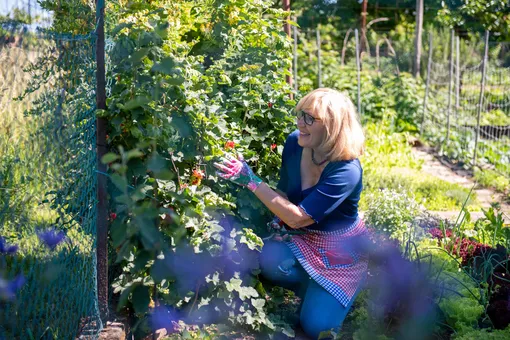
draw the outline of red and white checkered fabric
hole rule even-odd
[[[356,292],[360,284],[365,277],[368,266],[368,256],[353,248],[360,248],[351,246],[355,238],[363,237],[367,234],[367,230],[362,220],[358,219],[353,225],[346,229],[329,232],[301,229],[307,233],[292,236],[292,240],[286,243],[290,248],[302,266],[310,276],[314,280],[334,296],[342,305],[347,306]]]

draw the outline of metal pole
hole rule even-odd
[[[356,56],[357,77],[357,86],[358,84],[357,93],[357,100],[358,112],[361,117],[362,112],[361,111],[361,90],[360,69],[360,57],[359,34],[358,29],[355,29],[355,36]]]
[[[297,67],[298,59],[298,54],[297,35],[297,28],[295,25],[293,28],[294,52],[293,64],[294,82],[294,89],[297,93],[298,89],[298,71]],[[297,22],[295,16],[294,18],[294,22]]]
[[[415,55],[413,68],[413,73],[414,77],[418,77],[420,73],[421,53],[422,41],[423,19],[423,15],[424,7],[423,0],[416,0],[416,25],[415,48]]]
[[[433,46],[433,39],[432,32],[429,32],[429,53],[428,58],[427,73],[426,88],[424,100],[423,105],[422,121],[421,122],[420,135],[423,135],[424,131],[425,114],[427,109],[427,100],[429,92],[430,84],[430,77],[432,60]]]
[[[449,81],[448,103],[447,114],[447,127],[446,138],[445,140],[448,145],[451,123],[451,112],[453,85],[453,75],[454,61],[453,59],[454,55],[454,51],[455,33],[453,29],[451,30],[450,41],[450,56]]]
[[[482,75],[479,102],[477,110],[477,123],[475,140],[473,160],[473,166],[476,166],[477,156],[477,149],[480,132],[480,124],[483,101],[485,89],[485,83],[488,64],[488,54],[489,36],[490,32],[486,30],[485,35],[485,46],[484,57],[482,63]]]
[[[321,62],[321,44],[320,29],[320,25],[318,25],[316,29],[317,52],[317,56],[318,74],[318,88],[321,88],[322,86],[322,81]]]
[[[108,317],[108,245],[107,241],[108,233],[108,215],[107,192],[107,178],[103,175],[97,175],[97,213],[96,220],[97,246],[96,250],[97,260],[97,278],[98,300],[100,314],[103,321],[106,321]],[[96,39],[96,61],[97,65],[96,76],[96,108],[102,110],[106,110],[106,94],[105,87],[106,83],[105,70],[104,10],[105,0],[96,0],[96,20],[97,24]],[[106,165],[101,162],[102,156],[107,153],[106,140],[107,121],[103,118],[96,118],[97,167],[99,173],[103,173],[107,172]]]
[[[460,104],[460,39],[457,35],[456,40],[456,86],[455,84],[456,92],[456,96],[455,107],[456,117],[458,121],[458,119]]]

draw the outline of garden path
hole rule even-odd
[[[419,159],[424,161],[422,168],[423,172],[452,183],[456,183],[470,190],[475,183],[471,172],[451,164],[439,157],[431,148],[423,146],[412,147],[413,154]],[[476,192],[477,198],[482,208],[489,209],[491,202],[499,202],[503,211],[506,224],[510,224],[510,205],[504,199],[504,195],[489,188],[482,188],[478,186],[473,190]],[[431,213],[445,219],[454,220],[458,217],[459,211],[435,211]],[[480,211],[471,212],[471,219],[474,220],[483,217],[483,213]]]

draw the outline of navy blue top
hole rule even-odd
[[[301,176],[300,167],[303,148],[298,143],[299,130],[296,130],[287,137],[282,156],[282,166],[280,170],[280,178],[277,188],[287,194],[289,201],[301,207],[315,222],[307,227],[309,229],[327,231],[339,230],[351,226],[356,220],[358,216],[358,204],[362,187],[362,168],[358,159],[346,161],[329,162],[324,169],[317,184],[310,188],[301,190]]]

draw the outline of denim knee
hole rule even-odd
[[[308,286],[300,315],[300,320],[301,326],[307,335],[313,339],[318,339],[320,333],[324,331],[332,330],[336,332],[341,328],[344,321],[352,306],[357,294],[353,298],[347,306],[343,306],[340,302],[322,287],[312,280]]]
[[[303,313],[301,313],[300,322],[302,328],[306,335],[312,339],[318,339],[321,332],[323,332],[331,330],[337,332],[340,328],[343,320],[334,319],[321,317],[320,307],[319,305],[314,317],[303,318]],[[322,338],[325,339],[330,339],[328,338]],[[330,338],[333,339],[333,337]]]
[[[308,276],[297,261],[293,254],[286,244],[282,242],[272,241],[265,242],[265,244],[260,255],[260,267],[262,276],[276,284],[288,289],[297,290],[302,284],[306,283]]]

